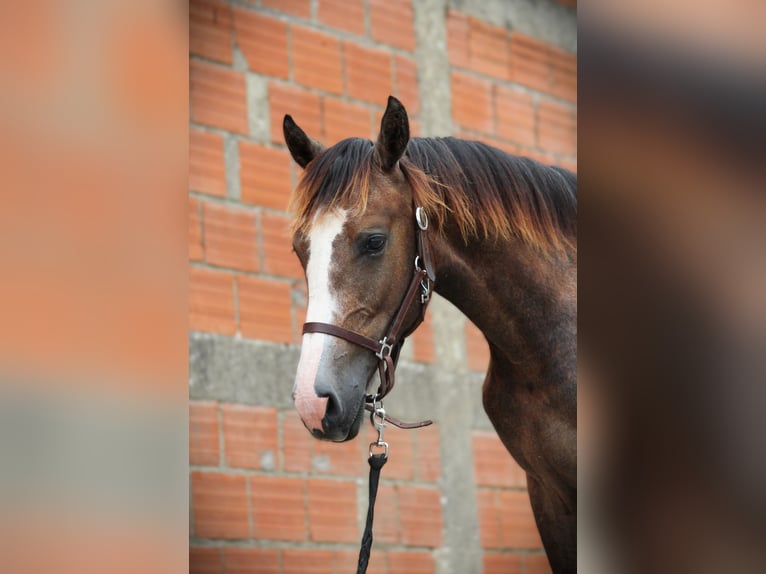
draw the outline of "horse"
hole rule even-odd
[[[308,288],[306,322],[293,393],[294,404],[306,428],[318,439],[344,442],[357,436],[378,366],[382,383],[394,366],[403,337],[422,319],[423,306],[402,304],[420,279],[427,303],[429,286],[456,306],[482,331],[490,348],[490,360],[482,390],[483,406],[505,447],[526,473],[529,497],[544,547],[554,573],[576,570],[576,267],[576,176],[567,170],[509,154],[480,142],[451,138],[410,138],[408,114],[400,101],[390,95],[376,141],[349,137],[327,148],[309,136],[286,114],[282,128],[290,155],[304,171],[291,198],[293,249],[305,271]],[[398,325],[394,349],[380,334],[390,333],[392,320]],[[429,261],[422,262],[424,248]]]

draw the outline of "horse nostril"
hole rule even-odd
[[[326,396],[328,399],[326,407],[325,416],[328,420],[336,419],[340,411],[339,403],[336,397],[332,394]]]
[[[325,430],[331,430],[342,417],[343,413],[343,407],[338,394],[333,387],[328,384],[318,381],[315,385],[315,391],[318,397],[327,399],[325,410],[324,422]]]

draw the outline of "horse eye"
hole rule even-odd
[[[386,236],[382,234],[376,234],[368,237],[365,244],[365,251],[369,254],[376,254],[380,253],[385,245],[386,241]]]

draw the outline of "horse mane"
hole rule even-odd
[[[456,225],[465,242],[477,237],[510,239],[516,237],[537,248],[560,249],[573,247],[576,240],[576,176],[565,169],[544,165],[530,158],[514,156],[480,142],[447,138],[412,138],[399,164],[404,177],[412,189],[414,201],[425,209],[433,226],[442,233],[448,223]],[[294,214],[293,230],[303,232],[308,230],[315,214],[321,209],[343,208],[359,215],[366,209],[375,164],[374,145],[370,140],[349,137],[326,150],[309,163],[291,199],[291,210]]]

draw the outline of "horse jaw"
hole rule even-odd
[[[328,213],[320,213],[314,218],[309,235],[309,256],[306,272],[309,293],[306,321],[332,323],[335,317],[338,306],[336,299],[330,288],[333,243],[342,230],[347,218],[346,212],[341,210]],[[316,395],[315,385],[321,358],[326,348],[336,343],[329,335],[318,333],[308,333],[303,335],[301,351],[293,392],[295,406],[306,428],[311,431],[323,431],[322,420],[325,415],[328,398]]]

